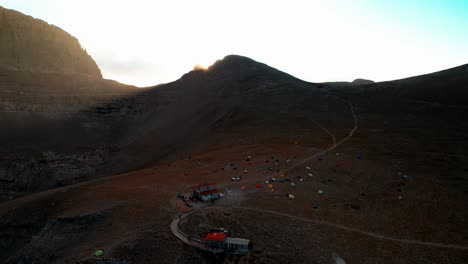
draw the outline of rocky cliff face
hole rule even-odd
[[[116,151],[114,147],[118,123],[127,117],[138,115],[142,111],[140,106],[141,96],[137,95],[145,90],[103,79],[100,70],[94,61],[81,46],[76,38],[57,27],[18,12],[0,7],[0,200],[13,198],[22,194],[68,184],[107,174],[102,168],[109,156]]]
[[[16,70],[26,72],[81,74],[99,78],[103,78],[97,65],[94,61],[81,46],[77,39],[61,29],[45,22],[12,10],[6,9],[0,6],[0,69],[9,70]]]

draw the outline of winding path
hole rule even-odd
[[[311,122],[313,122],[315,124],[326,133],[332,138],[333,145],[336,144],[336,139],[334,134],[332,133],[325,127],[316,121],[312,120]]]
[[[232,207],[245,210],[249,210],[264,213],[273,214],[299,220],[313,223],[319,225],[323,225],[339,229],[364,235],[378,239],[383,240],[388,240],[397,242],[402,243],[410,244],[443,248],[453,249],[468,250],[468,245],[464,245],[448,244],[433,242],[427,242],[415,240],[397,238],[389,236],[378,234],[349,227],[339,224],[307,218],[297,216],[266,209],[237,206]]]
[[[294,169],[305,164],[305,163],[309,162],[315,158],[316,158],[325,154],[328,152],[333,150],[349,139],[353,136],[358,127],[358,120],[354,110],[354,108],[350,101],[346,100],[348,104],[354,120],[354,126],[346,137],[337,142],[333,141],[335,142],[328,148],[305,159],[304,160],[277,173],[274,175],[276,176]],[[333,138],[334,139],[334,135]]]
[[[191,210],[190,212],[181,214],[174,218],[170,225],[171,231],[176,237],[186,244],[192,246],[196,247],[203,250],[208,250],[208,248],[199,240],[191,238],[186,234],[179,229],[178,226],[179,222],[183,219],[190,216],[191,215],[198,211],[201,208],[196,208],[198,209]]]
[[[463,250],[468,250],[468,245],[447,244],[435,242],[427,242],[415,240],[398,238],[374,233],[330,222],[311,219],[265,209],[237,206],[232,207],[235,208],[254,211],[265,213],[273,214],[299,220],[313,223],[319,225],[323,225],[343,230],[348,232],[352,232],[371,237],[376,239],[392,241],[401,243],[441,248]],[[333,143],[330,147],[305,159],[300,162],[273,175],[276,176],[292,170],[306,163],[335,149],[353,136],[358,127],[358,120],[352,104],[349,100],[345,100],[348,104],[354,120],[354,126],[346,137],[335,143],[335,137],[331,133],[327,133],[332,135]],[[202,208],[198,208],[173,220],[171,224],[172,233],[178,238],[188,245],[194,246],[203,250],[207,250],[207,247],[200,241],[195,241],[182,232],[178,228],[178,224],[180,220],[189,216],[201,209]]]

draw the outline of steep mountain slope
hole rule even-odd
[[[5,160],[1,179],[5,196],[13,197],[18,194],[72,183],[103,175],[108,175],[145,166],[194,145],[212,144],[212,136],[237,129],[248,128],[244,133],[254,133],[267,128],[273,132],[286,133],[294,128],[320,130],[311,120],[332,120],[337,129],[348,126],[350,122],[345,103],[339,98],[330,95],[327,90],[302,81],[268,66],[240,56],[228,56],[205,71],[192,71],[175,82],[151,88],[136,90],[107,81],[79,78],[71,84],[60,85],[63,74],[56,77],[39,75],[30,82],[14,82],[12,78],[9,85],[21,84],[19,88],[9,89],[4,101],[4,110],[0,116],[9,127],[1,134]],[[37,86],[38,78],[45,78],[45,86]],[[32,172],[23,168],[31,166],[37,168]],[[297,124],[290,124],[290,120],[298,120]],[[329,108],[335,108],[334,113],[329,113]],[[16,161],[6,169],[11,160]],[[258,130],[252,129],[253,124]]]
[[[194,145],[210,145],[213,135],[255,124],[260,130],[262,126],[268,126],[273,131],[287,131],[292,129],[287,120],[291,118],[300,119],[310,127],[317,128],[313,123],[308,124],[305,120],[313,118],[326,119],[332,115],[328,111],[332,104],[343,110],[345,106],[341,100],[332,96],[325,90],[304,82],[268,66],[240,56],[229,56],[215,64],[209,71],[192,71],[173,83],[145,89],[138,89],[107,80],[103,80],[95,63],[80,46],[77,40],[61,30],[44,22],[7,9],[1,9],[3,43],[0,48],[6,59],[0,67],[0,142],[2,159],[0,169],[0,198],[10,199],[23,194],[142,167]],[[337,126],[347,126],[335,115],[333,120]]]
[[[98,78],[102,77],[101,72],[94,61],[81,46],[76,38],[56,26],[50,25],[43,21],[12,10],[6,9],[0,6],[0,56],[2,59],[0,62],[0,70],[14,70],[26,72],[57,73],[80,74],[86,75]]]
[[[421,260],[437,263],[461,263],[466,259],[468,215],[467,205],[468,187],[467,169],[468,128],[466,107],[417,100],[394,92],[393,87],[401,87],[405,80],[389,83],[337,88],[330,84],[315,84],[304,82],[268,66],[242,56],[227,56],[209,69],[189,72],[177,81],[144,90],[139,93],[71,115],[69,121],[76,125],[75,132],[87,122],[89,131],[99,131],[97,138],[83,132],[42,147],[46,149],[65,143],[80,146],[87,142],[104,142],[113,148],[106,150],[99,166],[101,174],[88,173],[81,181],[125,171],[129,172],[26,196],[0,205],[0,224],[5,228],[0,233],[0,258],[6,262],[71,263],[172,263],[176,260],[185,263],[217,263],[225,261],[260,263],[333,263],[331,256],[340,255],[348,263],[417,263]],[[251,239],[254,243],[251,255],[245,258],[228,257],[200,252],[183,244],[170,233],[171,220],[181,212],[189,209],[175,198],[177,193],[189,192],[191,186],[204,181],[216,181],[226,195],[214,206],[201,210],[180,226],[188,235],[198,238],[212,226],[225,226],[237,235]],[[297,184],[274,183],[274,192],[263,185],[276,171],[296,164],[343,139],[354,126],[350,103],[357,115],[357,129],[351,138],[337,148],[286,173],[285,178]],[[93,257],[94,249],[104,249],[105,255],[102,259]],[[417,90],[420,86],[432,86],[431,80],[407,87]],[[45,178],[52,184],[42,189],[54,187],[54,179]],[[231,181],[232,177],[243,176],[241,181]],[[252,162],[246,162],[246,155],[252,155]],[[83,161],[91,154],[83,154]],[[292,193],[295,199],[287,198]]]
[[[214,134],[221,133],[246,126],[250,128],[254,124],[262,130],[272,128],[272,131],[285,131],[294,125],[286,123],[296,118],[304,121],[316,119],[325,119],[329,118],[328,107],[336,107],[337,113],[343,112],[345,122],[340,122],[336,116],[336,125],[344,127],[350,122],[346,113],[346,106],[339,98],[331,96],[325,89],[320,89],[315,85],[304,82],[268,66],[247,58],[239,56],[228,56],[216,63],[207,71],[193,71],[185,75],[179,80],[146,92],[145,96],[146,100],[157,100],[160,104],[145,104],[153,106],[144,112],[150,113],[145,119],[133,119],[131,124],[124,126],[135,128],[141,132],[137,134],[131,132],[123,136],[118,144],[126,147],[120,154],[130,153],[118,163],[123,164],[130,159],[132,164],[141,163],[146,160],[145,153],[154,160],[175,151],[179,147],[187,146],[202,141],[211,141]],[[306,127],[317,127],[312,122]],[[254,130],[250,133],[259,133]],[[141,148],[146,149],[142,153]]]
[[[0,164],[0,199],[10,198],[22,193],[69,183],[75,179],[95,174],[95,167],[102,163],[101,159],[113,148],[104,141],[105,125],[99,125],[97,120],[86,119],[85,114],[89,109],[105,114],[114,109],[109,104],[117,100],[133,100],[132,95],[142,91],[135,87],[123,85],[113,81],[103,80],[99,69],[93,60],[80,45],[77,39],[64,31],[43,21],[22,14],[18,12],[0,7]],[[81,123],[75,121],[81,117]],[[107,109],[98,108],[104,105]],[[77,150],[78,144],[82,150]],[[127,112],[138,111],[134,109]]]

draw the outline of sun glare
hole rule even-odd
[[[213,62],[209,63],[199,63],[194,66],[194,70],[208,70],[213,64]]]
[[[208,67],[205,66],[200,64],[196,64],[194,67],[194,70],[206,70]]]

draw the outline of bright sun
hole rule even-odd
[[[213,56],[213,58],[195,58],[195,62],[196,61],[200,62],[198,63],[194,66],[194,70],[205,70],[205,71],[209,69],[216,61],[220,57]]]
[[[194,70],[205,70],[208,68],[206,66],[199,64],[197,64],[194,66]]]
[[[211,67],[212,63],[199,63],[194,66],[194,70],[207,70]]]

